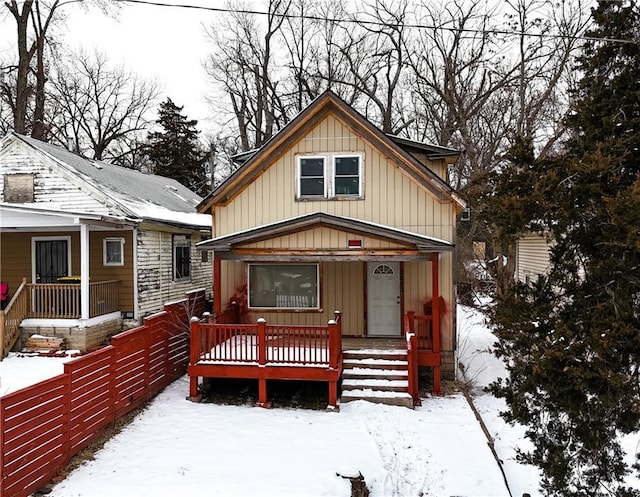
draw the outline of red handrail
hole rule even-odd
[[[269,325],[262,317],[254,324],[246,325],[191,322],[191,347],[190,364],[194,365],[200,362],[256,363],[260,365],[325,365],[336,370],[340,365],[342,349],[340,314],[336,313],[336,319],[329,321],[327,326],[281,325]]]

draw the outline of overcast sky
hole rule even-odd
[[[210,129],[210,110],[205,100],[209,87],[202,64],[210,50],[205,40],[203,24],[208,25],[223,14],[199,10],[143,5],[124,4],[117,21],[110,19],[96,9],[86,11],[69,8],[70,15],[67,22],[68,31],[67,38],[69,44],[91,50],[95,47],[105,52],[111,64],[122,63],[134,72],[148,78],[155,78],[164,89],[162,100],[169,96],[178,106],[184,106],[183,113],[192,119],[198,119],[200,130]],[[223,0],[189,0],[189,4],[223,7]]]

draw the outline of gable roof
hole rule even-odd
[[[211,229],[211,220],[210,215],[198,213],[195,208],[203,199],[174,179],[144,173],[105,162],[87,159],[65,149],[13,132],[5,137],[1,142],[3,146],[13,140],[23,144],[55,163],[63,170],[72,175],[75,183],[94,196],[105,196],[115,209],[114,215],[175,225]]]
[[[238,155],[237,160],[244,163],[198,205],[198,212],[208,212],[214,204],[226,204],[237,195],[260,174],[272,162],[285,152],[290,146],[305,135],[321,119],[330,114],[341,120],[386,156],[397,159],[397,164],[417,182],[433,193],[441,201],[453,200],[461,206],[465,204],[450,185],[418,160],[407,149],[410,142],[416,148],[418,143],[385,134],[333,92],[329,89],[313,101],[306,109],[301,112],[286,126],[270,139],[259,149]],[[421,151],[434,158],[457,157],[460,152],[445,148],[421,144]]]
[[[423,235],[410,232],[371,222],[342,216],[338,216],[319,211],[312,213],[226,235],[202,242],[197,245],[199,249],[213,250],[217,252],[227,252],[233,249],[233,245],[253,243],[319,227],[327,227],[365,236],[369,236],[414,246],[420,252],[453,250],[454,245],[446,241]]]

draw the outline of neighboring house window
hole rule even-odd
[[[254,308],[303,309],[319,309],[319,264],[249,264],[248,279],[249,307]]]
[[[471,217],[470,210],[469,206],[462,211],[462,212],[460,216],[460,220],[463,221],[469,221]]]
[[[319,198],[361,198],[363,187],[362,177],[363,173],[363,154],[330,154],[325,156],[299,156],[297,160],[298,198],[308,199]]]
[[[191,243],[190,236],[186,235],[173,235],[173,274],[174,280],[186,279],[190,277],[190,259]]]
[[[103,238],[103,262],[104,266],[124,266],[124,238]]]
[[[4,202],[11,203],[30,203],[34,202],[34,176],[31,174],[12,174],[3,176],[4,186],[3,194],[4,198]]]

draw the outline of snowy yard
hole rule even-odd
[[[128,426],[96,453],[96,457],[71,473],[50,495],[57,497],[131,495],[167,496],[195,494],[229,496],[350,496],[350,482],[340,476],[363,474],[373,497],[416,496],[509,497],[501,471],[490,450],[485,435],[462,394],[423,399],[423,405],[413,411],[405,408],[370,404],[363,401],[343,404],[339,413],[294,409],[263,409],[251,407],[192,403],[185,400],[188,390],[188,377],[183,377],[167,388]],[[482,315],[459,306],[459,336],[460,358],[466,374],[476,385],[474,402],[495,441],[495,447],[503,464],[512,496],[519,497],[525,492],[537,497],[538,471],[514,461],[515,447],[526,447],[523,428],[507,426],[497,414],[505,404],[480,389],[498,376],[504,376],[504,368],[487,350],[495,340],[484,325]],[[21,358],[13,355],[0,363],[0,392],[4,394],[33,382],[62,372],[63,358]],[[624,441],[629,454],[636,450],[637,436]]]

